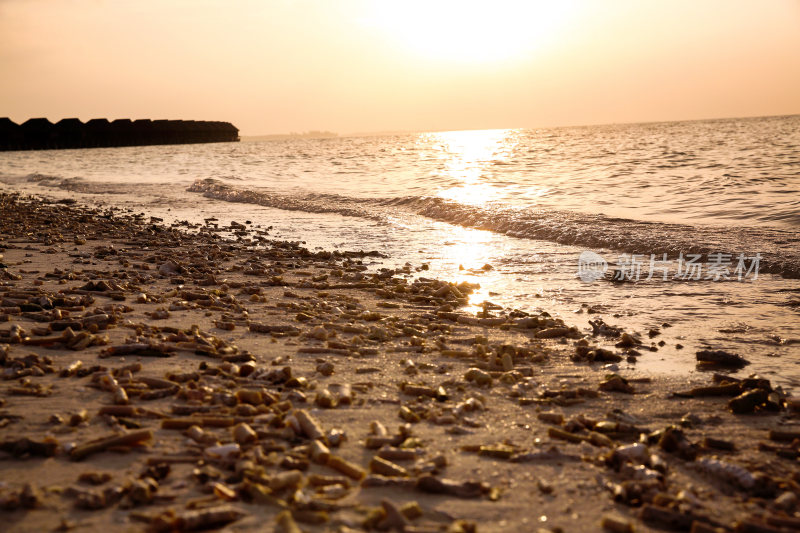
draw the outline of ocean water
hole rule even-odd
[[[588,321],[597,318],[642,333],[645,343],[664,341],[657,351],[644,350],[635,369],[693,374],[695,350],[707,347],[733,350],[754,361],[744,372],[758,372],[788,385],[800,384],[800,116],[522,130],[489,130],[191,145],[0,153],[0,188],[71,199],[94,205],[117,206],[172,220],[200,221],[208,216],[271,227],[274,237],[305,241],[311,248],[376,249],[390,256],[372,266],[428,265],[421,275],[481,283],[471,302],[477,308],[485,301],[524,310],[546,310],[591,332]],[[581,265],[582,252],[598,253],[600,261]],[[662,332],[651,340],[645,333],[654,327]]]

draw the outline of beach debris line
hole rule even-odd
[[[70,526],[72,509],[90,513],[98,524],[124,523],[157,531],[273,527],[278,531],[327,530],[473,531],[500,525],[492,517],[501,504],[506,522],[521,529],[533,500],[549,531],[594,528],[625,532],[648,526],[697,531],[769,530],[797,524],[800,436],[796,420],[798,402],[764,378],[713,374],[709,384],[666,384],[621,363],[635,357],[643,336],[598,322],[590,333],[543,312],[527,313],[486,304],[473,314],[462,309],[476,286],[422,277],[423,268],[370,269],[373,252],[312,252],[295,243],[274,242],[247,223],[159,226],[157,221],[116,210],[100,211],[0,194],[0,236],[5,274],[0,282],[0,362],[0,451],[12,476],[0,488],[0,509],[25,514],[26,523],[47,524],[42,529]],[[27,473],[44,462],[54,465],[52,477],[31,479]],[[80,345],[68,343],[83,332]]]

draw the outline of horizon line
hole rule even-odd
[[[340,133],[329,130],[323,130],[317,129],[300,132],[265,133],[252,135],[240,134],[241,139],[263,137],[299,137],[305,134],[317,131],[327,133],[333,133],[337,136],[327,138],[340,138],[395,135],[403,135],[429,133],[439,133],[469,131],[516,130],[552,129],[609,126],[619,126],[653,124],[680,122],[695,122],[731,120],[738,120],[800,116],[800,112],[776,114],[694,118],[690,119],[625,121],[621,122],[605,122],[553,125],[502,127],[478,128],[432,129],[379,130],[373,131],[360,131],[344,133]]]

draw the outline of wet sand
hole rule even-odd
[[[702,389],[679,378],[633,373],[606,375],[601,366],[648,349],[648,333],[601,325],[590,338],[557,318],[489,308],[476,317],[459,311],[472,287],[421,277],[418,268],[369,270],[374,253],[311,252],[293,243],[272,241],[267,231],[245,223],[163,226],[155,219],[7,195],[0,197],[0,347],[4,379],[0,384],[0,504],[7,531],[81,530],[164,531],[219,527],[229,530],[328,531],[590,531],[711,530],[768,531],[797,530],[798,456],[800,430],[793,400],[763,380],[742,380],[710,371]]]

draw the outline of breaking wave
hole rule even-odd
[[[210,178],[195,181],[187,190],[221,201],[253,204],[280,209],[316,213],[332,213],[375,220],[384,220],[397,215],[417,215],[465,227],[491,231],[517,238],[547,241],[596,249],[606,248],[625,253],[667,255],[672,258],[681,254],[731,253],[736,256],[742,252],[749,257],[760,253],[760,271],[800,279],[800,232],[766,227],[745,227],[659,223],[548,209],[513,208],[499,204],[484,206],[467,205],[437,197],[415,196],[364,199],[330,194],[278,194],[271,191],[237,187]]]

